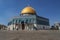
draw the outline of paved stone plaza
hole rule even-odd
[[[38,31],[0,31],[0,40],[60,40],[60,31],[56,30],[42,30]]]

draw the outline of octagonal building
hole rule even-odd
[[[42,17],[37,15],[36,11],[34,10],[35,9],[29,6],[28,6],[23,9],[22,10],[20,13],[20,16],[15,17],[11,20],[8,22],[8,30],[46,30],[50,28],[49,25],[49,19],[47,18]]]

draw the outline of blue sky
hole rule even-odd
[[[37,14],[38,15],[44,17],[49,18],[50,24],[51,25],[52,25],[56,22],[60,22],[60,0],[0,0],[0,24],[2,24],[7,25],[9,20],[13,17],[15,16],[19,16],[22,9],[28,5],[29,3],[30,5],[31,6],[36,10]]]

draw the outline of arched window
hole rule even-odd
[[[19,20],[19,24],[20,22],[22,20]]]
[[[17,21],[16,19],[16,23],[17,25]]]
[[[12,24],[14,24],[14,20],[13,18]]]
[[[31,22],[31,19],[29,19],[29,22]]]
[[[28,19],[27,18],[25,23],[28,23]]]

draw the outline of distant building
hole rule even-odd
[[[55,23],[54,26],[57,30],[60,30],[60,23]]]
[[[49,19],[44,17],[38,16],[36,12],[32,7],[28,6],[26,7],[20,12],[20,16],[18,16],[14,18],[8,22],[8,30],[45,30],[50,28],[49,25]]]
[[[0,30],[7,30],[7,26],[0,24]]]

